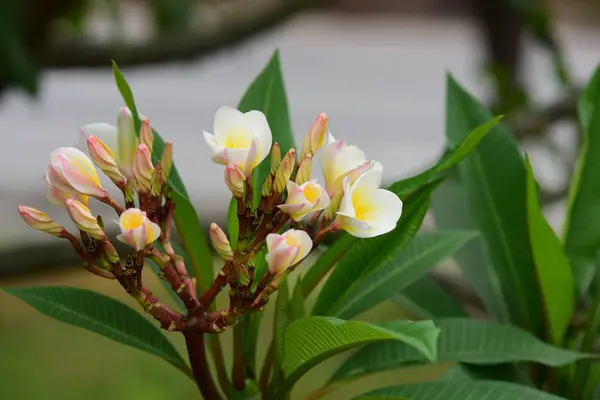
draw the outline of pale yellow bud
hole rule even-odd
[[[314,156],[318,149],[322,147],[326,135],[327,127],[327,116],[325,113],[321,113],[315,120],[309,129],[304,139],[302,144],[301,155],[301,159],[304,159],[305,156],[310,154]]]
[[[103,244],[103,251],[107,261],[110,263],[118,263],[120,259],[119,255],[116,250],[115,248],[109,240],[105,240]]]
[[[293,171],[295,164],[295,149],[291,148],[286,154],[282,160],[277,171],[275,180],[274,185],[274,193],[282,193]]]
[[[225,168],[224,180],[227,186],[231,191],[233,196],[237,198],[241,198],[244,194],[244,189],[246,177],[237,165],[230,163]]]
[[[125,177],[121,172],[115,160],[112,150],[103,142],[97,137],[91,134],[87,139],[87,145],[90,156],[95,165],[103,171],[117,186],[122,187],[126,181]]]
[[[73,199],[67,199],[65,203],[66,210],[69,216],[77,228],[82,231],[87,233],[92,237],[98,240],[102,240],[106,239],[106,234],[99,224],[97,219],[92,214],[89,208],[83,204]]]
[[[272,146],[271,153],[271,175],[275,175],[278,169],[281,162],[281,150],[279,145],[276,141]]]
[[[212,244],[215,250],[219,255],[224,260],[228,261],[233,259],[233,253],[231,248],[230,243],[226,235],[220,227],[216,224],[212,223],[209,228],[209,232]]]
[[[136,155],[134,161],[133,170],[139,191],[143,193],[149,192],[154,171],[150,150],[146,144],[140,144],[137,149]]]
[[[19,205],[18,207],[18,211],[21,216],[26,223],[31,227],[40,231],[48,233],[52,235],[57,236],[64,231],[64,228],[55,222],[45,213],[37,209],[31,207]]]
[[[162,155],[160,160],[161,164],[163,178],[163,182],[168,182],[170,173],[173,163],[173,146],[171,141],[167,141],[165,144]]]
[[[306,182],[310,180],[311,173],[312,167],[312,154],[307,154],[302,161],[300,165],[297,173],[295,182],[299,185],[303,185]]]
[[[268,175],[263,184],[262,191],[261,193],[263,197],[268,197],[272,194],[273,190],[273,179],[271,175]]]

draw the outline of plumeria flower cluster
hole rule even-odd
[[[278,142],[272,143],[272,134],[265,115],[258,111],[244,113],[229,107],[222,107],[217,111],[214,121],[213,133],[204,132],[204,138],[215,162],[224,165],[224,180],[237,202],[239,232],[237,248],[232,250],[224,233],[215,225],[211,228],[214,246],[226,262],[220,276],[235,276],[236,283],[251,287],[257,255],[261,248],[266,247],[267,272],[260,280],[255,291],[240,290],[240,295],[248,301],[242,308],[256,309],[267,302],[270,294],[277,290],[280,281],[292,271],[318,244],[327,233],[343,230],[358,238],[369,238],[389,232],[394,228],[402,213],[402,202],[395,194],[380,187],[383,168],[379,162],[367,159],[363,151],[357,147],[335,139],[327,130],[327,117],[324,113],[317,117],[303,140],[300,155],[292,147],[283,156]],[[270,172],[262,182],[257,181],[253,170],[262,163],[270,153]],[[324,180],[324,186],[311,176],[313,159],[318,157]],[[260,185],[260,201],[255,201],[255,185]]]
[[[205,293],[198,293],[195,282],[188,274],[182,255],[176,253],[171,242],[171,232],[176,204],[168,183],[172,162],[172,144],[168,141],[158,155],[154,148],[154,136],[148,118],[136,120],[128,108],[121,108],[116,126],[100,123],[85,125],[80,132],[80,148],[62,147],[52,152],[46,176],[46,196],[49,202],[64,207],[77,230],[77,235],[58,224],[42,211],[21,205],[18,211],[27,224],[34,228],[69,241],[90,272],[108,279],[115,279],[165,329],[186,332],[220,332],[237,321],[239,314],[261,310],[286,276],[331,232],[343,230],[356,237],[367,238],[383,234],[393,230],[402,212],[402,203],[396,195],[380,187],[383,168],[377,161],[368,159],[360,148],[335,139],[327,130],[327,115],[320,114],[308,130],[299,153],[293,147],[283,154],[278,143],[273,143],[272,133],[265,115],[259,111],[241,112],[231,107],[222,107],[215,113],[213,133],[204,132],[204,138],[215,163],[223,165],[224,181],[236,202],[239,229],[235,249],[221,228],[212,223],[209,230],[212,245],[223,261],[223,267]],[[160,267],[161,274],[185,305],[187,312],[184,316],[167,306],[146,287],[142,278],[146,259],[150,259]],[[114,222],[121,232],[114,238],[132,249],[126,256],[118,254],[105,229],[104,218],[92,214],[90,201],[98,201],[110,205],[116,213]],[[227,285],[230,289],[230,306],[225,310],[209,311],[219,292]],[[102,185],[97,169],[104,173],[123,195],[123,202],[113,199]],[[322,184],[311,176],[314,158],[318,158],[324,180]],[[266,273],[255,277],[258,263],[266,263]],[[270,164],[260,168],[263,176],[256,170],[270,154]]]

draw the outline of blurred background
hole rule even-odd
[[[560,227],[565,194],[580,141],[574,120],[577,94],[600,60],[600,0],[85,0],[0,0],[0,136],[3,145],[0,160],[0,283],[4,286],[33,284],[82,286],[105,292],[130,303],[117,286],[76,268],[77,260],[63,242],[28,228],[19,218],[15,206],[25,204],[44,209],[59,221],[66,221],[61,209],[45,204],[43,175],[51,152],[55,147],[75,145],[79,127],[90,122],[114,122],[122,101],[112,79],[109,60],[114,59],[130,81],[138,106],[165,138],[174,141],[176,163],[203,222],[224,221],[229,194],[222,182],[222,170],[211,162],[201,136],[202,130],[212,131],[212,115],[221,104],[235,106],[251,81],[266,63],[274,49],[279,47],[294,132],[298,143],[314,118],[323,111],[329,115],[331,133],[362,148],[385,165],[384,178],[388,183],[429,166],[444,150],[444,89],[446,72],[451,74],[497,113],[507,114],[505,121],[533,160],[542,188],[542,197],[554,226]],[[0,398],[21,399],[156,399],[193,398],[196,389],[189,380],[162,361],[81,330],[54,322],[0,291]],[[336,362],[335,358],[307,376],[296,397],[316,387]],[[390,303],[365,319],[386,319],[399,313]],[[265,325],[265,339],[271,333]]]

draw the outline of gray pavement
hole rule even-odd
[[[138,106],[164,137],[174,141],[176,162],[203,220],[223,220],[229,194],[222,182],[222,168],[212,163],[201,136],[202,129],[212,131],[212,115],[220,105],[236,105],[244,90],[268,59],[275,46],[280,48],[294,132],[299,141],[317,113],[328,112],[332,133],[363,148],[369,156],[380,160],[385,166],[384,178],[389,181],[408,175],[430,164],[439,154],[444,144],[443,121],[445,72],[449,71],[470,90],[485,99],[487,93],[480,67],[482,53],[477,32],[470,21],[388,18],[374,17],[363,19],[322,14],[303,14],[278,28],[239,46],[198,62],[168,65],[124,71],[133,88]],[[40,98],[33,100],[20,93],[9,93],[0,104],[0,136],[4,145],[0,161],[0,251],[23,243],[40,243],[54,239],[28,229],[20,220],[15,210],[18,203],[41,207],[57,218],[62,214],[58,208],[45,204],[43,175],[50,151],[55,147],[74,144],[79,127],[85,123],[101,121],[113,122],[122,103],[108,68],[102,71],[53,71],[45,74]],[[571,25],[560,27],[559,35],[564,44],[570,66],[577,80],[583,83],[600,59],[600,31],[591,31]],[[557,92],[545,53],[529,45],[525,68],[529,84],[539,102],[550,102]]]

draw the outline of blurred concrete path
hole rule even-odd
[[[174,141],[176,159],[179,169],[204,222],[223,219],[229,194],[222,182],[222,168],[212,163],[201,136],[202,129],[212,131],[212,115],[220,105],[236,105],[247,86],[266,62],[275,47],[280,48],[294,131],[298,141],[317,113],[327,112],[330,118],[330,129],[335,135],[363,148],[369,157],[377,158],[385,165],[385,178],[388,182],[416,171],[430,164],[439,154],[444,144],[443,121],[445,72],[449,71],[470,90],[485,98],[486,90],[480,68],[481,52],[478,34],[471,22],[464,20],[429,20],[370,17],[366,19],[322,14],[305,14],[276,29],[241,46],[196,63],[124,71],[133,88],[138,106],[164,137]],[[43,175],[50,151],[56,147],[75,144],[78,127],[86,123],[100,121],[113,122],[122,103],[108,67],[105,71],[58,71],[45,74],[40,99],[32,100],[19,93],[9,93],[0,104],[0,132],[3,150],[0,159],[0,250],[20,244],[47,241],[53,238],[28,229],[19,219],[15,209],[18,204],[28,204],[48,210],[53,216],[62,216],[60,209],[45,204]],[[576,26],[563,26],[558,33],[565,45],[566,57],[578,81],[583,83],[600,59],[600,31],[586,31]],[[540,102],[551,101],[557,92],[549,65],[543,52],[532,47],[526,59],[528,82]]]

